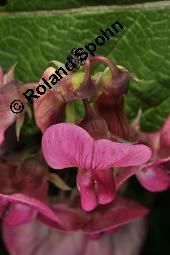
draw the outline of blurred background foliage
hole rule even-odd
[[[142,122],[142,129],[152,131],[160,128],[164,120],[170,112],[170,1],[158,1],[132,0],[108,0],[104,1],[94,0],[65,0],[61,1],[53,0],[0,0],[0,63],[6,70],[13,64],[17,62],[16,71],[16,78],[25,82],[33,81],[38,82],[43,70],[47,67],[49,61],[56,59],[65,63],[68,55],[71,49],[77,47],[82,47],[86,44],[93,41],[100,33],[99,29],[105,29],[118,20],[125,26],[125,29],[105,43],[105,45],[97,48],[96,55],[103,55],[110,58],[118,64],[125,66],[130,72],[135,74],[141,81],[131,83],[129,92],[126,99],[126,107],[129,118],[131,119],[135,117],[139,108],[143,109]],[[149,195],[139,185],[133,177],[131,183],[133,190],[133,195],[150,207],[152,211],[149,217],[150,226],[149,233],[142,255],[152,255],[169,254],[170,246],[169,234],[170,228],[170,222],[169,218],[170,212],[169,191],[158,194],[151,194],[150,202],[142,200]],[[29,135],[35,130],[31,123],[27,130]],[[7,254],[3,249],[3,245],[1,245],[0,255]]]

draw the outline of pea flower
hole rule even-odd
[[[136,134],[138,141],[144,143],[149,146],[152,150],[152,155],[150,161],[146,164],[140,167],[138,170],[136,175],[139,181],[143,187],[150,191],[154,192],[163,191],[169,188],[170,186],[170,116],[166,119],[163,126],[160,130],[154,132],[148,133],[150,132],[142,132],[139,130],[140,122],[140,116],[138,116],[132,125],[133,131],[135,130],[137,134]]]
[[[125,139],[129,139],[129,127],[127,118],[125,114],[124,103],[124,94],[128,93],[129,82],[131,78],[132,78],[128,72],[125,68],[116,66],[112,61],[104,57],[99,56],[92,58],[92,61],[100,62],[109,66],[102,72],[97,80],[97,85],[100,89],[100,94],[99,92],[95,100],[95,107],[97,114],[105,120],[107,124],[109,130],[114,136],[118,136]]]
[[[61,169],[71,167],[77,167],[79,168],[77,176],[77,185],[81,194],[81,201],[83,209],[87,211],[91,211],[99,204],[106,204],[114,200],[116,193],[114,180],[111,168],[114,167],[124,167],[140,165],[148,161],[151,155],[150,149],[144,145],[133,145],[114,142],[104,139],[95,140],[83,129],[73,124],[65,123],[57,124],[50,127],[44,132],[42,140],[42,148],[44,156],[49,166],[55,169]]]

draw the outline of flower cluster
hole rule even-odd
[[[55,255],[87,255],[91,254],[108,255],[119,249],[117,245],[126,239],[123,230],[127,224],[126,228],[130,228],[133,221],[139,224],[137,220],[148,213],[148,209],[126,196],[126,188],[130,177],[135,175],[142,186],[149,191],[154,192],[163,191],[170,188],[170,115],[166,120],[162,128],[154,133],[147,133],[140,130],[140,115],[130,124],[125,113],[124,100],[129,88],[129,83],[133,78],[125,68],[116,65],[109,59],[99,56],[89,57],[79,69],[73,71],[62,79],[59,83],[35,101],[31,110],[23,96],[23,91],[30,89],[36,90],[35,83],[22,84],[14,78],[14,66],[6,73],[0,68],[0,202],[0,214],[2,222],[2,231],[4,243],[11,255],[42,255],[46,254]],[[24,120],[25,112],[30,118],[33,110],[35,121],[35,125],[40,129],[39,134],[32,137],[31,141],[27,141],[21,131],[22,126],[27,124]],[[19,116],[12,113],[9,106],[10,102],[13,97],[21,98],[25,105],[24,111]],[[101,63],[107,66],[104,71],[92,75],[92,67],[94,63]],[[42,78],[48,79],[55,71],[55,67],[50,67],[45,70],[39,83],[43,82]],[[77,105],[84,110],[83,116],[77,115],[75,109]],[[141,242],[138,242],[136,249],[140,249]],[[41,136],[41,142],[36,138]]]

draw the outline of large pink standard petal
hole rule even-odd
[[[148,161],[151,155],[151,151],[148,146],[142,145],[138,145],[124,144],[110,141],[105,139],[95,140],[83,129],[75,125],[67,123],[63,123],[54,125],[47,129],[44,134],[42,140],[42,147],[44,156],[47,162],[52,168],[56,169],[60,169],[68,167],[79,167],[83,169],[90,169],[94,170],[101,169],[106,169],[114,166],[117,167],[122,166],[120,167],[133,166],[140,165]]]

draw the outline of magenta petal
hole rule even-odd
[[[110,202],[114,200],[116,194],[114,178],[113,179],[113,174],[112,169],[103,169],[99,170],[93,170],[93,177],[95,181],[95,187],[98,199],[98,202],[101,204],[105,204]]]
[[[98,204],[97,199],[95,192],[95,188],[93,179],[92,178],[92,170],[88,170],[80,169],[77,175],[77,185],[81,193],[81,202],[82,208],[86,211],[90,211],[94,209],[97,205]]]
[[[36,211],[53,221],[57,223],[61,224],[61,220],[57,215],[56,213],[51,206],[44,202],[42,202],[38,199],[31,197],[25,195],[20,193],[10,195],[0,194],[0,198],[6,199],[10,202],[20,203],[30,207],[31,209]],[[11,222],[13,225],[12,218],[13,215],[11,210],[11,215],[8,221],[9,224]],[[31,214],[29,215],[32,217],[34,213],[32,214],[28,211],[26,212]],[[14,218],[15,216],[17,206],[14,211]],[[23,216],[23,219],[26,220],[26,217]]]
[[[78,167],[88,169],[90,169],[92,160],[93,140],[87,132],[81,128],[75,125],[67,123],[63,123],[61,124],[57,124],[52,126],[45,131],[42,140],[42,148],[44,156],[47,162],[52,168],[56,169],[60,169],[68,167]]]
[[[56,213],[57,216],[62,219],[62,224],[59,225],[56,221],[53,221],[53,219],[48,218],[45,216],[41,214],[38,215],[37,219],[46,224],[59,230],[66,232],[76,231],[80,229],[84,225],[88,222],[91,215],[86,213],[79,207],[79,202],[78,204],[78,208],[75,204],[73,209],[65,204],[59,204],[53,205],[53,209]]]
[[[100,140],[95,141],[95,147],[93,159],[93,163],[92,168],[95,169],[103,169],[113,167],[113,166],[118,167],[135,166],[140,165],[148,161],[151,156],[151,152],[150,148],[144,145],[137,145],[125,144],[116,142],[112,142],[108,140],[102,139]]]
[[[37,214],[36,210],[33,209],[27,205],[26,205],[19,203],[12,203],[10,206],[9,211],[5,213],[4,221],[8,224],[13,225],[22,224],[31,221],[36,218]]]
[[[113,166],[134,166],[142,164],[148,161],[151,155],[151,151],[148,146],[142,145],[135,145],[118,143],[103,139],[99,140],[93,140],[91,136],[83,129],[73,124],[64,123],[51,126],[51,127],[46,130],[43,136],[42,143],[42,149],[46,160],[49,165],[53,168],[59,168],[59,169],[67,167],[78,167],[86,169],[104,169],[109,168]]]
[[[159,160],[155,162],[150,164],[149,164],[137,173],[137,177],[142,186],[148,190],[154,192],[163,191],[170,187],[170,175],[168,171],[169,171],[170,167],[170,161],[163,160]]]
[[[94,234],[101,233],[107,231],[112,230],[129,222],[137,218],[142,217],[148,213],[148,209],[145,208],[136,202],[122,197],[117,197],[115,201],[108,205],[98,207],[98,208],[95,212],[94,210],[94,215],[92,219],[83,227],[83,230],[88,233]]]

